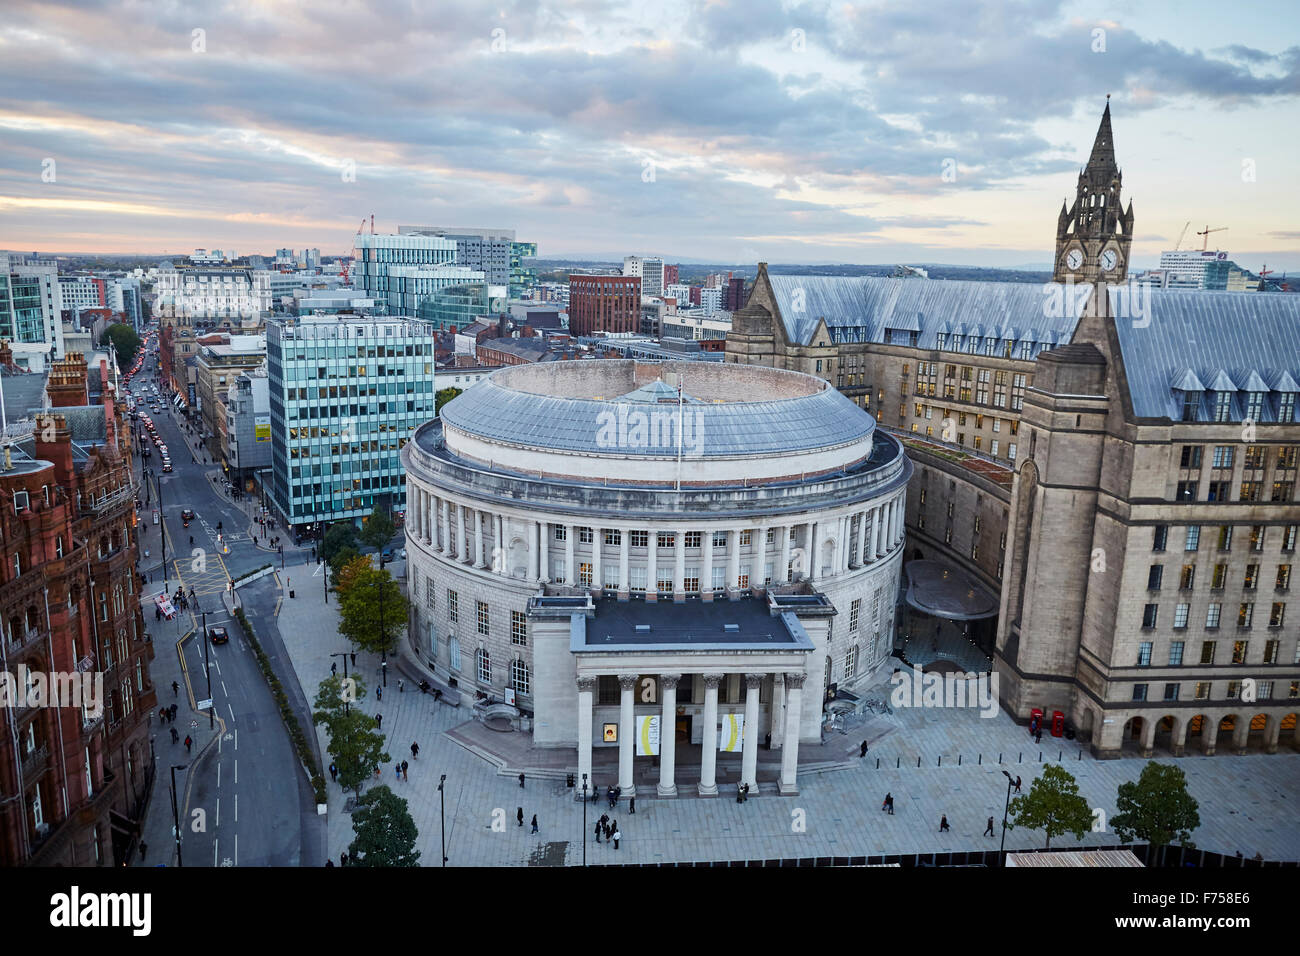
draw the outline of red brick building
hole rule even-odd
[[[84,357],[71,353],[51,366],[45,388],[50,407],[35,409],[30,435],[8,440],[0,466],[0,659],[22,698],[0,713],[0,865],[119,865],[129,858],[152,781],[153,761],[149,739],[149,715],[159,702],[148,671],[153,655],[140,610],[129,428],[115,404],[106,366],[95,369],[89,385]],[[54,707],[33,700],[16,680],[27,672],[102,678],[102,709],[96,714],[80,706]],[[1,383],[8,399],[32,399],[32,383],[8,372]],[[7,409],[11,423],[33,411],[10,400]],[[3,366],[7,345],[0,348]]]
[[[641,278],[632,276],[570,275],[569,330],[573,336],[593,335],[601,332],[612,333],[637,333],[640,327]]]

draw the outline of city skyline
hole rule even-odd
[[[903,5],[854,6],[720,3],[509,5],[486,12],[467,2],[399,15],[381,5],[293,10],[237,4],[215,11],[163,6],[15,4],[0,31],[3,149],[0,154],[1,245],[26,251],[187,254],[196,246],[269,251],[278,246],[319,247],[325,256],[350,253],[357,222],[374,214],[381,233],[413,220],[506,222],[550,258],[614,259],[633,251],[712,262],[863,263],[906,261],[1009,267],[1051,264],[1052,210],[1072,189],[1107,93],[1137,222],[1132,265],[1152,268],[1189,222],[1182,248],[1201,248],[1196,229],[1229,227],[1209,238],[1245,268],[1300,269],[1296,202],[1287,185],[1296,136],[1285,118],[1300,88],[1300,47],[1286,25],[1260,30],[1281,3],[1231,21],[1206,4],[1157,4],[987,3],[916,14]]]

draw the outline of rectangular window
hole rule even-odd
[[[1194,586],[1195,572],[1196,568],[1195,565],[1184,565],[1181,570],[1179,588],[1182,590],[1191,590]]]
[[[1166,683],[1164,691],[1164,700],[1169,701],[1178,701],[1180,685],[1177,683]]]
[[[1150,629],[1155,628],[1158,614],[1158,605],[1154,604],[1146,604],[1144,607],[1143,620],[1142,625],[1143,629]]]
[[[739,545],[742,547],[747,547],[751,545],[752,534],[752,530],[748,529],[740,531],[739,535]]]
[[[633,547],[648,547],[648,531],[642,530],[634,530],[629,532],[630,544]]]
[[[487,603],[483,602],[476,602],[477,618],[477,629],[479,634],[485,635],[489,635],[490,631],[489,607]]]
[[[1187,526],[1185,534],[1185,540],[1184,551],[1196,551],[1199,546],[1199,542],[1200,526]]]
[[[616,529],[604,529],[604,543],[607,545],[621,545],[621,532]]]
[[[1212,462],[1212,468],[1229,468],[1233,467],[1233,454],[1234,450],[1233,446],[1214,446]]]
[[[1282,553],[1290,553],[1294,552],[1296,547],[1298,525],[1287,525],[1283,530],[1281,550]]]
[[[1200,660],[1200,665],[1213,665],[1217,643],[1216,641],[1203,641]]]
[[[1212,481],[1208,483],[1208,489],[1206,501],[1211,502],[1223,502],[1229,500],[1231,482],[1226,481]]]
[[[1180,603],[1176,605],[1173,625],[1174,629],[1183,629],[1187,627],[1190,605],[1187,603]]]
[[[1259,564],[1251,564],[1246,566],[1245,575],[1243,585],[1243,590],[1253,590],[1257,587]]]
[[[1208,699],[1211,692],[1211,682],[1198,682],[1196,685],[1195,695],[1196,699],[1201,700]]]
[[[513,645],[523,646],[527,646],[527,620],[526,613],[518,611],[511,611],[511,641]]]
[[[587,587],[591,587],[593,582],[593,569],[591,563],[584,562],[580,562],[579,567],[578,582],[580,586]]]
[[[1250,541],[1250,551],[1255,552],[1262,551],[1264,546],[1265,530],[1265,526],[1253,526],[1251,530]]]
[[[1221,604],[1216,602],[1208,605],[1205,625],[1207,629],[1212,628],[1216,628],[1219,626],[1221,610]]]
[[[554,541],[567,541],[567,528],[563,525],[554,525]]]
[[[849,633],[857,633],[858,629],[861,606],[861,599],[854,599],[850,605],[849,620],[848,627]]]
[[[458,595],[456,591],[448,589],[447,593],[447,597],[449,620],[453,622],[458,621]]]
[[[1246,502],[1254,502],[1259,500],[1261,487],[1261,483],[1257,481],[1242,481],[1239,492],[1239,501]],[[1210,500],[1227,500],[1227,493],[1225,492],[1222,498]]]
[[[1267,664],[1276,664],[1278,659],[1279,641],[1275,639],[1265,641],[1265,649],[1262,663]]]
[[[1291,564],[1283,564],[1278,566],[1275,585],[1276,590],[1283,591],[1289,589],[1289,583],[1291,568]]]
[[[1278,448],[1278,456],[1277,467],[1280,469],[1295,469],[1300,458],[1300,446],[1292,445],[1290,446],[1282,446]],[[1257,467],[1262,467],[1263,450],[1261,447],[1261,464]]]
[[[1217,543],[1217,549],[1221,552],[1229,552],[1231,549],[1232,533],[1233,529],[1231,525],[1219,527]]]
[[[726,568],[716,565],[712,568],[712,590],[716,592],[725,589],[725,576]]]
[[[1151,565],[1149,569],[1148,579],[1147,590],[1160,590],[1162,581],[1163,565]]]
[[[1245,664],[1248,650],[1248,641],[1235,641],[1233,645],[1232,664]]]
[[[1170,643],[1169,660],[1169,666],[1181,666],[1183,662],[1184,648],[1184,642],[1180,641],[1175,641]]]
[[[712,544],[715,549],[725,549],[728,535],[726,531],[714,531],[712,539]]]
[[[1228,566],[1225,562],[1214,565],[1214,570],[1212,578],[1212,589],[1218,590],[1223,589],[1226,585],[1228,574]]]
[[[1168,526],[1164,525],[1159,525],[1154,527],[1153,536],[1153,543],[1152,550],[1155,552],[1164,552],[1166,549],[1168,530]]]
[[[1265,463],[1265,450],[1263,446],[1257,445],[1251,445],[1246,448],[1244,454],[1243,467],[1246,469],[1256,469],[1263,468]]]
[[[845,658],[844,669],[844,676],[846,680],[856,675],[857,662],[858,658],[858,646],[854,645],[849,648]]]
[[[1152,649],[1153,646],[1151,642],[1142,642],[1139,646],[1139,650],[1137,666],[1144,667],[1150,666]]]
[[[1253,602],[1242,602],[1239,606],[1238,628],[1246,629],[1252,627],[1253,617]]]
[[[675,546],[675,541],[676,535],[672,532],[657,532],[657,546],[661,549],[671,548]]]
[[[1180,463],[1180,468],[1200,468],[1202,463],[1202,446],[1182,446],[1181,450]]]
[[[1272,486],[1271,502],[1289,502],[1293,499],[1294,489],[1294,482],[1290,481],[1275,481]]]
[[[1148,684],[1136,684],[1133,686],[1132,699],[1134,701],[1145,701],[1147,697]]]
[[[430,578],[426,580],[426,605],[431,610],[435,608],[436,602],[436,587],[434,579]]]
[[[688,566],[684,568],[683,589],[685,593],[698,593],[700,590],[699,567]]]
[[[1271,606],[1269,624],[1269,628],[1279,628],[1283,626],[1285,614],[1285,602],[1273,602]]]
[[[1182,502],[1192,502],[1197,499],[1198,481],[1180,481],[1177,483],[1176,500]]]
[[[685,537],[684,546],[687,548],[697,548],[701,547],[701,532],[686,532]]]
[[[1228,699],[1237,699],[1240,692],[1241,681],[1232,681],[1228,681],[1227,686],[1226,695]]]
[[[590,527],[578,527],[579,537],[579,543],[588,543],[588,544],[593,542],[593,529]]]

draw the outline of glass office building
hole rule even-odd
[[[434,325],[402,317],[341,315],[269,320],[266,330],[272,445],[271,497],[282,518],[299,533],[318,533],[319,523],[347,519],[357,523],[377,505],[398,513],[405,510],[405,486],[399,452],[414,430],[434,416]]]

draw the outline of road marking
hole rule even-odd
[[[219,761],[217,764],[217,788],[220,788],[221,782],[221,774],[222,766]]]
[[[218,840],[214,834],[214,859],[213,866],[216,867],[219,865],[218,860],[219,860],[218,851]]]
[[[235,714],[233,710],[233,706],[228,703],[228,708],[230,711],[232,723],[235,721]]]
[[[234,819],[237,824],[238,820],[238,795],[236,792],[235,796],[235,800]]]
[[[237,867],[238,863],[238,831],[235,834],[235,849],[234,862]]]
[[[220,800],[219,795],[216,799],[215,812],[215,825],[218,826],[220,825]]]
[[[234,762],[234,783],[237,784],[238,782],[238,763],[237,758]]]
[[[229,695],[226,687],[223,680],[219,681],[221,685],[222,690],[224,695],[228,697]]]

